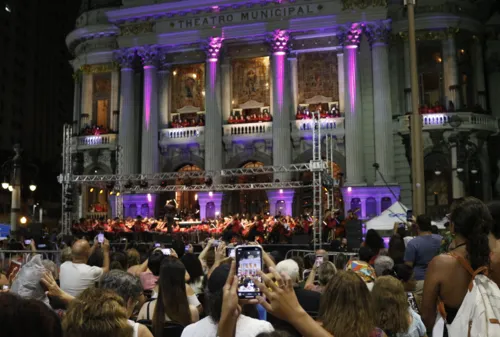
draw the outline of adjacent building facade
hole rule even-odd
[[[335,197],[337,207],[357,210],[362,218],[373,217],[398,200],[411,206],[411,152],[409,147],[410,77],[406,11],[402,4],[378,0],[200,1],[143,1],[123,0],[122,4],[112,1],[96,1],[77,19],[76,28],[65,40],[74,56],[72,63],[75,72],[73,152],[77,174],[150,173],[198,170],[217,171],[222,169],[308,163],[312,158],[312,111],[322,110],[321,127],[325,152],[333,176],[339,183]],[[492,194],[492,175],[487,147],[488,137],[498,131],[496,115],[500,113],[496,97],[488,96],[498,73],[498,45],[487,40],[496,26],[483,23],[495,19],[481,14],[478,4],[444,2],[427,6],[423,0],[417,7],[417,32],[421,112],[424,124],[427,207],[430,213],[439,213],[454,199],[469,193],[488,200]],[[268,212],[295,215],[308,211],[312,204],[312,191],[307,189],[265,191],[226,191],[123,195],[124,216],[157,216],[166,199],[176,198],[180,208],[194,213],[199,208],[201,218],[211,218],[219,214]],[[79,198],[78,217],[107,217],[117,215],[113,186],[88,186],[83,187]],[[311,174],[298,172],[228,178],[214,177],[214,184],[271,181],[311,181]],[[157,183],[194,184],[193,180]],[[486,78],[485,65],[494,68]],[[486,0],[481,6],[492,5]]]

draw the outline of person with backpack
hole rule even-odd
[[[498,309],[500,305],[500,291],[496,284],[486,276],[488,270],[490,250],[488,243],[488,238],[493,220],[485,204],[477,198],[468,197],[453,208],[450,217],[450,229],[455,235],[455,248],[449,252],[435,257],[428,266],[424,287],[421,311],[423,320],[428,330],[433,330],[432,337],[500,336],[500,313]]]

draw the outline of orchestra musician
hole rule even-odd
[[[337,215],[339,210],[332,210],[334,211],[327,210],[325,214],[323,225],[323,240],[327,242],[329,242],[335,239],[335,230],[337,226],[339,223],[337,219]]]
[[[174,220],[177,210],[177,202],[174,197],[174,199],[167,200],[165,206],[165,215],[166,227],[166,232],[171,233],[172,233],[172,228],[175,224],[175,218]]]
[[[259,242],[263,241],[263,237],[265,233],[264,225],[263,221],[262,216],[259,215],[254,217],[254,221],[249,227],[246,232],[245,239],[251,242],[257,241]]]

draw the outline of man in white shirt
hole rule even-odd
[[[209,316],[193,324],[187,326],[183,331],[181,337],[212,337],[217,336],[218,323],[221,317],[222,304],[223,298],[223,288],[229,274],[230,267],[227,263],[216,268],[212,273],[208,281],[205,293],[205,306],[207,307]],[[254,337],[262,333],[269,333],[275,330],[269,322],[254,319],[244,315],[240,315],[237,322],[236,328],[235,337]]]
[[[68,261],[62,264],[60,268],[60,288],[64,291],[72,296],[76,297],[87,288],[94,287],[96,282],[99,282],[103,273],[109,272],[110,260],[109,253],[110,247],[108,239],[103,241],[102,248],[104,258],[103,267],[91,267],[86,264],[90,256],[99,244],[96,239],[91,249],[88,241],[84,240],[77,240],[72,247],[72,261]]]

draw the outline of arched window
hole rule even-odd
[[[195,213],[198,207],[197,194],[195,191],[183,191],[181,192],[176,192],[177,207],[179,211],[187,213]],[[196,179],[196,180],[185,178],[183,179],[178,179],[176,182],[177,185],[185,185],[202,184],[204,179]],[[188,164],[178,169],[178,172],[201,171],[199,167],[195,165]]]
[[[359,217],[361,217],[362,211],[361,213],[362,206],[360,198],[353,198],[351,201],[351,210],[356,212],[354,213]]]
[[[391,206],[392,206],[392,199],[389,197],[383,197],[381,200],[381,213],[383,212]]]
[[[375,217],[377,214],[377,203],[375,198],[371,197],[370,197],[366,199],[366,217],[369,218]]]
[[[284,200],[278,200],[276,204],[276,214],[286,215],[286,204]]]

